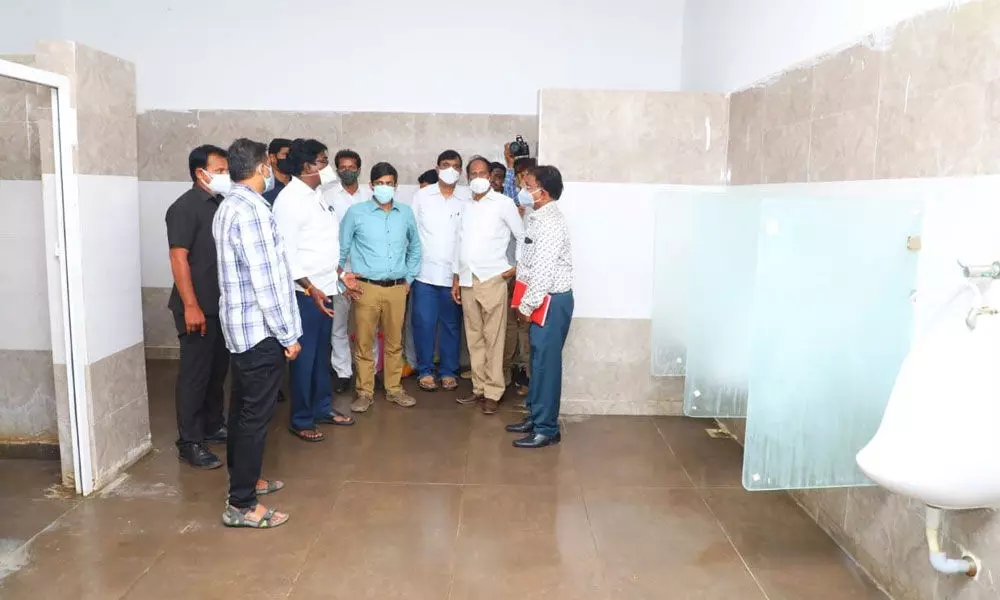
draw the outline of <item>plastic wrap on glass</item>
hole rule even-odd
[[[877,198],[769,198],[762,201],[753,314],[752,353],[743,482],[748,490],[794,489],[866,485],[871,484],[856,466],[855,456],[877,430],[900,366],[909,349],[913,327],[912,293],[916,285],[918,253],[908,248],[908,238],[920,235],[922,220],[921,201]]]
[[[687,365],[684,398],[684,413],[692,417],[746,417],[750,356],[751,311],[754,293],[760,200],[757,195],[731,192],[700,197],[693,214],[693,233],[689,251],[687,329]]]
[[[652,334],[651,375],[656,376],[681,376],[685,375],[687,308],[690,297],[687,291],[691,243],[694,231],[694,209],[700,199],[700,194],[686,191],[664,191],[655,198],[654,272],[652,314]]]

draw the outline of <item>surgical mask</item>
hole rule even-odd
[[[351,170],[341,170],[336,173],[344,186],[351,186],[357,183],[359,176],[359,172]]]
[[[491,184],[489,180],[485,178],[475,178],[470,181],[469,185],[472,192],[477,195],[484,194],[492,188]]]
[[[263,193],[267,193],[273,190],[275,186],[275,177],[273,168],[268,167],[269,175],[266,176],[264,180],[264,188]]]
[[[519,192],[517,197],[518,205],[526,207],[532,207],[534,204],[534,198],[532,194],[525,189],[522,188]]]
[[[338,181],[337,174],[333,167],[329,164],[318,172],[320,180],[320,185],[325,186],[334,183]]]
[[[440,181],[447,185],[453,185],[457,183],[460,178],[460,174],[459,171],[452,167],[439,171],[439,177]]]
[[[231,176],[227,173],[215,174],[204,171],[210,177],[207,187],[216,195],[224,195],[228,194],[232,186]]]
[[[378,185],[373,188],[373,196],[379,204],[383,205],[393,201],[395,189],[391,186],[387,185]]]

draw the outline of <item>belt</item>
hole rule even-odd
[[[358,281],[382,287],[393,287],[398,285],[402,285],[406,283],[406,278],[400,279],[376,280],[361,277],[357,277]]]

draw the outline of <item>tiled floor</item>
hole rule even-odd
[[[285,431],[287,404],[281,405],[267,444],[266,475],[284,479],[289,486],[270,500],[293,516],[288,525],[273,531],[225,530],[219,521],[225,495],[226,471],[194,472],[179,465],[173,452],[172,362],[150,362],[149,374],[156,452],[134,467],[122,483],[87,502],[61,498],[49,487],[58,480],[58,465],[31,461],[0,461],[0,579],[0,598],[7,600],[66,598],[86,600],[334,599],[481,600],[542,599],[859,600],[885,597],[785,494],[747,494],[740,486],[740,449],[734,442],[706,437],[703,422],[676,418],[599,417],[567,419],[561,446],[535,451],[516,451],[501,425],[518,417],[509,411],[489,418],[453,402],[454,394],[421,395],[417,408],[406,410],[380,403],[353,428],[326,429],[330,438],[322,444],[301,443]]]

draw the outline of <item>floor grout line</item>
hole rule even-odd
[[[131,582],[118,599],[119,600],[124,600],[128,595],[138,584],[166,554],[166,548],[169,544],[169,538],[167,538],[160,548],[156,556],[144,570]]]
[[[291,597],[309,559],[311,553],[318,543],[323,534],[331,524],[328,521],[325,526],[320,528],[316,536],[305,552],[302,562],[297,571],[285,596],[286,600]],[[346,482],[342,481],[337,491],[336,498],[330,507],[329,514],[333,513],[337,505],[341,500],[342,495],[346,486]]]

